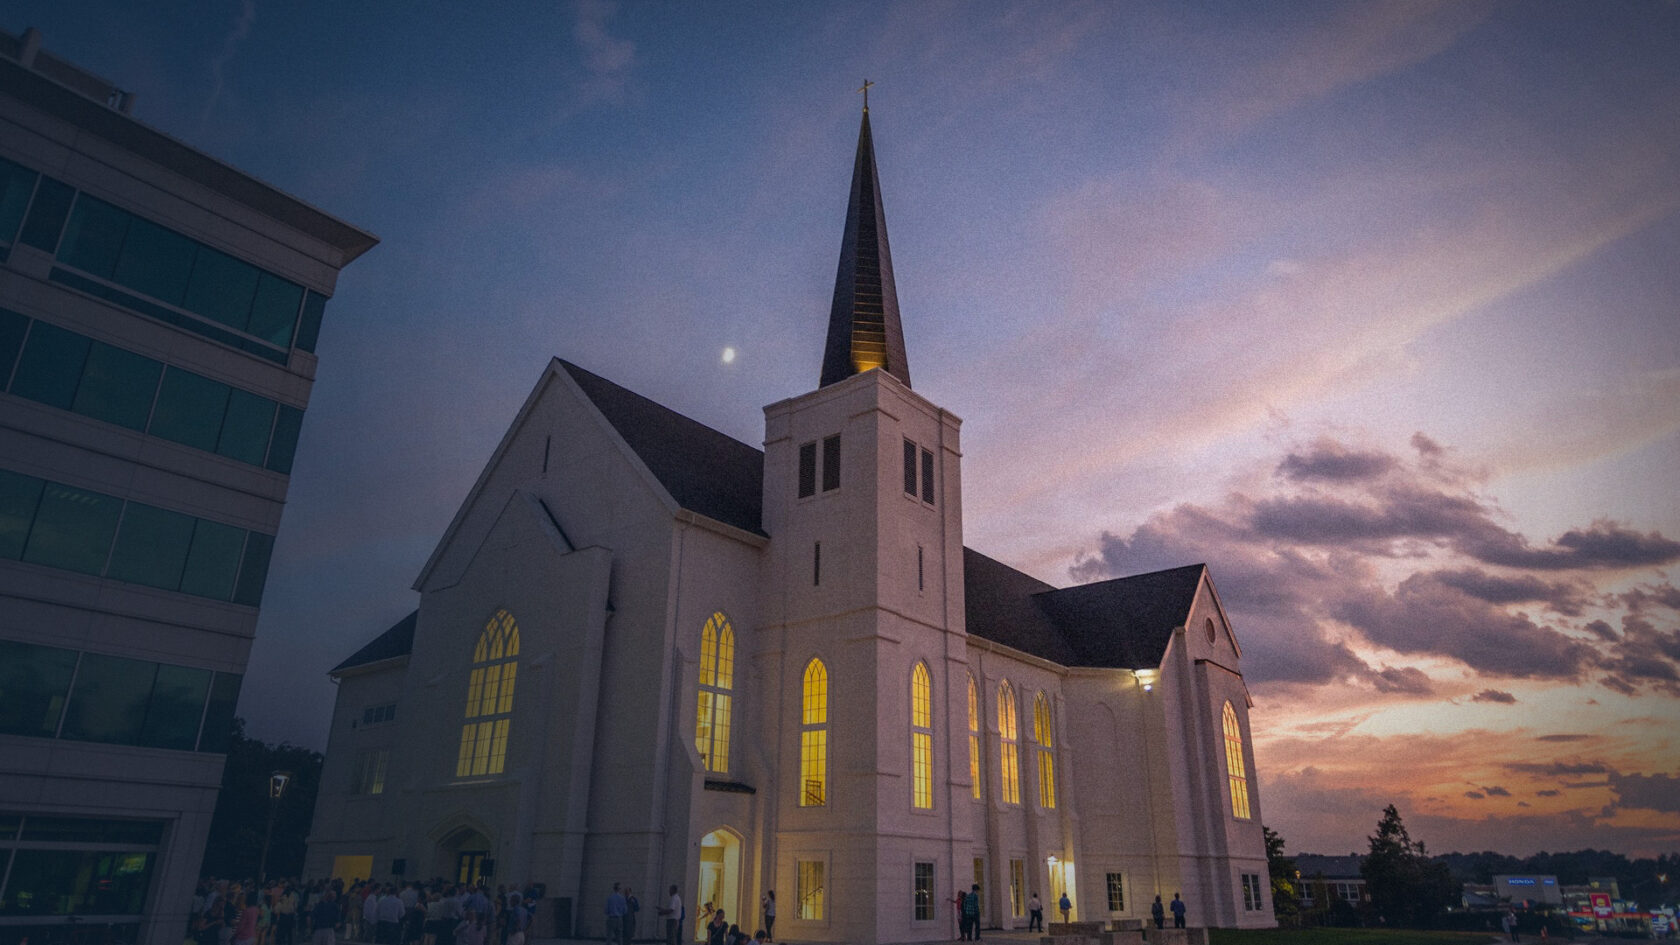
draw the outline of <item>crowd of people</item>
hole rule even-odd
[[[388,883],[365,881],[319,880],[307,883],[281,879],[267,884],[208,879],[200,881],[194,897],[189,928],[194,945],[335,945],[340,940],[377,945],[524,945],[540,889],[499,886],[492,892],[488,886],[443,881]]]

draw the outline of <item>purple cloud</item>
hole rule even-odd
[[[1514,704],[1517,700],[1513,693],[1491,689],[1484,689],[1471,698],[1473,702],[1487,702],[1503,704]]]

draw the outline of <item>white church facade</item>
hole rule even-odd
[[[334,668],[339,690],[306,867],[310,875],[539,881],[562,907],[559,934],[603,935],[603,904],[614,882],[634,886],[644,905],[642,935],[672,883],[688,904],[687,939],[706,900],[749,930],[760,926],[760,896],[777,892],[777,941],[914,943],[955,938],[954,892],[980,886],[984,927],[1024,928],[1034,892],[1051,915],[1065,890],[1076,921],[1147,918],[1155,896],[1184,898],[1193,927],[1273,925],[1239,646],[1203,564],[1059,590],[963,546],[960,419],[911,389],[866,108],[819,388],[766,407],[762,452],[558,358],[550,362],[419,575],[419,609]]]

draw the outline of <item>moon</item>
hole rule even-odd
[[[737,354],[735,347],[726,347],[722,350],[721,357],[722,364],[731,364],[735,359]]]

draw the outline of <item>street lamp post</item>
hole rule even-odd
[[[280,801],[292,777],[292,773],[285,771],[276,771],[271,774],[268,784],[268,790],[270,802],[267,823],[259,868],[259,883],[266,883],[266,867],[274,823]]]

